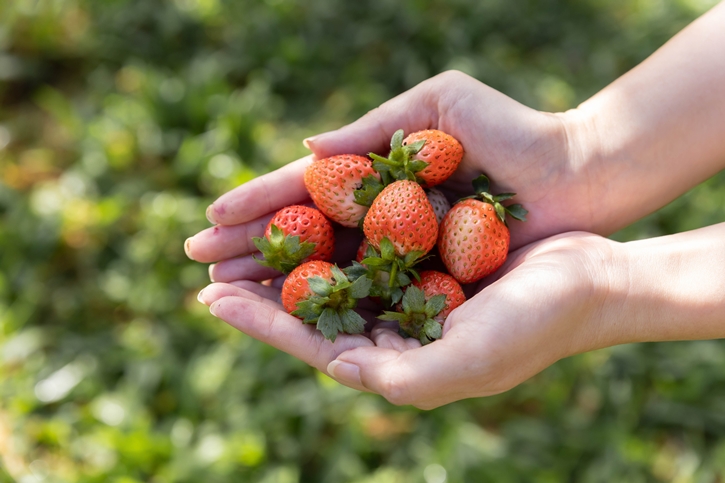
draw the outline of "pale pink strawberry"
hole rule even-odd
[[[316,160],[306,169],[304,176],[304,182],[309,193],[317,208],[332,220],[346,227],[357,227],[360,221],[364,217],[369,207],[357,202],[355,192],[363,187],[365,178],[370,177],[375,180],[379,180],[380,176],[372,167],[372,161],[367,157],[349,154],[344,154]]]
[[[499,202],[512,198],[513,194],[509,193],[493,196],[488,192],[489,180],[483,174],[473,182],[476,195],[456,203],[446,215],[441,223],[437,245],[442,259],[449,273],[462,284],[476,282],[500,268],[506,260],[510,242],[510,233],[505,221],[506,213],[519,220],[524,221],[527,212],[519,205],[504,206]]]

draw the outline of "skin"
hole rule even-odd
[[[313,155],[247,183],[220,197],[206,212],[215,226],[187,240],[184,249],[193,260],[216,263],[209,268],[213,283],[198,296],[216,316],[249,335],[285,351],[351,387],[377,393],[395,404],[411,404],[426,410],[464,398],[486,396],[508,390],[562,358],[621,343],[725,337],[725,246],[725,223],[666,237],[619,244],[604,237],[662,206],[725,167],[725,3],[720,3],[638,66],[574,110],[555,114],[534,111],[459,72],[440,74],[393,99],[346,127],[305,140]],[[399,127],[408,132],[430,128],[442,129],[460,140],[467,152],[457,174],[441,187],[451,199],[470,193],[470,180],[484,171],[495,176],[494,192],[513,191],[530,213],[527,223],[510,222],[513,251],[500,271],[469,289],[474,295],[447,318],[442,339],[426,346],[399,337],[389,324],[379,324],[365,335],[341,335],[334,344],[283,311],[279,303],[280,275],[253,262],[251,237],[260,236],[267,221],[281,206],[309,202],[302,180],[303,171],[313,158],[342,153],[384,152],[391,135]],[[353,230],[340,233],[336,261],[351,260],[360,237]]]

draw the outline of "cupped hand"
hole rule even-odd
[[[573,230],[590,231],[592,220],[589,181],[575,154],[581,150],[572,146],[566,116],[544,113],[528,108],[466,75],[458,72],[447,72],[426,81],[375,109],[355,122],[336,131],[321,134],[305,141],[313,154],[266,175],[257,178],[221,196],[207,209],[207,217],[217,225],[186,240],[185,249],[190,258],[201,262],[234,261],[214,266],[210,272],[214,280],[229,281],[247,277],[255,262],[249,256],[255,250],[250,237],[262,235],[267,222],[276,211],[288,205],[311,202],[302,180],[304,171],[313,159],[344,153],[365,154],[372,152],[387,154],[391,136],[399,128],[407,133],[428,128],[438,128],[456,137],[464,145],[465,155],[455,175],[440,187],[453,200],[472,193],[471,180],[483,172],[492,179],[494,192],[517,192],[516,201],[531,212],[526,223],[511,221],[511,247],[515,248],[550,235]]]
[[[620,340],[618,329],[603,314],[609,283],[609,267],[620,245],[599,236],[583,233],[569,233],[538,242],[513,252],[494,280],[481,281],[477,294],[451,313],[445,324],[442,338],[424,347],[412,339],[402,339],[388,323],[379,324],[367,335],[340,335],[334,344],[324,339],[319,331],[287,314],[275,300],[279,290],[245,281],[232,284],[212,284],[201,293],[200,300],[210,306],[212,313],[247,334],[293,355],[351,387],[380,394],[394,404],[408,404],[428,409],[461,399],[496,394],[514,387],[564,357],[613,344]]]

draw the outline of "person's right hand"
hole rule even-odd
[[[447,72],[424,82],[367,114],[357,121],[336,131],[322,134],[304,141],[317,158],[346,153],[366,155],[370,152],[387,154],[391,136],[399,128],[407,133],[430,128],[436,128],[452,135],[464,145],[465,155],[457,173],[441,187],[452,201],[472,193],[471,180],[483,172],[491,178],[494,192],[517,192],[516,200],[531,212],[527,223],[511,222],[512,249],[550,235],[572,230],[591,230],[592,203],[589,197],[589,177],[571,167],[580,163],[572,162],[571,153],[579,151],[570,146],[571,137],[567,133],[566,116],[543,113],[529,108],[460,72]],[[249,239],[260,234],[260,226],[276,211],[287,205],[310,202],[301,176],[312,158],[307,157],[243,185],[223,195],[208,208],[207,217],[224,229],[212,228],[186,241],[187,254],[196,261],[213,262],[249,254],[254,248]],[[217,280],[232,281],[236,276],[222,265],[212,269],[219,272]],[[240,270],[237,277],[245,278]]]

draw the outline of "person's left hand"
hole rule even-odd
[[[534,243],[511,253],[505,265],[494,277],[482,281],[476,288],[476,295],[452,312],[446,321],[442,338],[426,346],[413,339],[402,339],[388,323],[380,323],[367,335],[340,335],[334,344],[326,340],[315,328],[286,313],[279,303],[279,289],[250,281],[239,281],[232,284],[214,283],[200,293],[200,301],[210,306],[212,313],[247,334],[293,355],[348,386],[361,390],[378,393],[394,404],[408,404],[427,409],[465,398],[493,395],[510,389],[562,358],[582,352],[624,341],[623,330],[608,321],[603,311],[608,289],[608,270],[622,245],[598,236],[584,233],[569,233]]]

